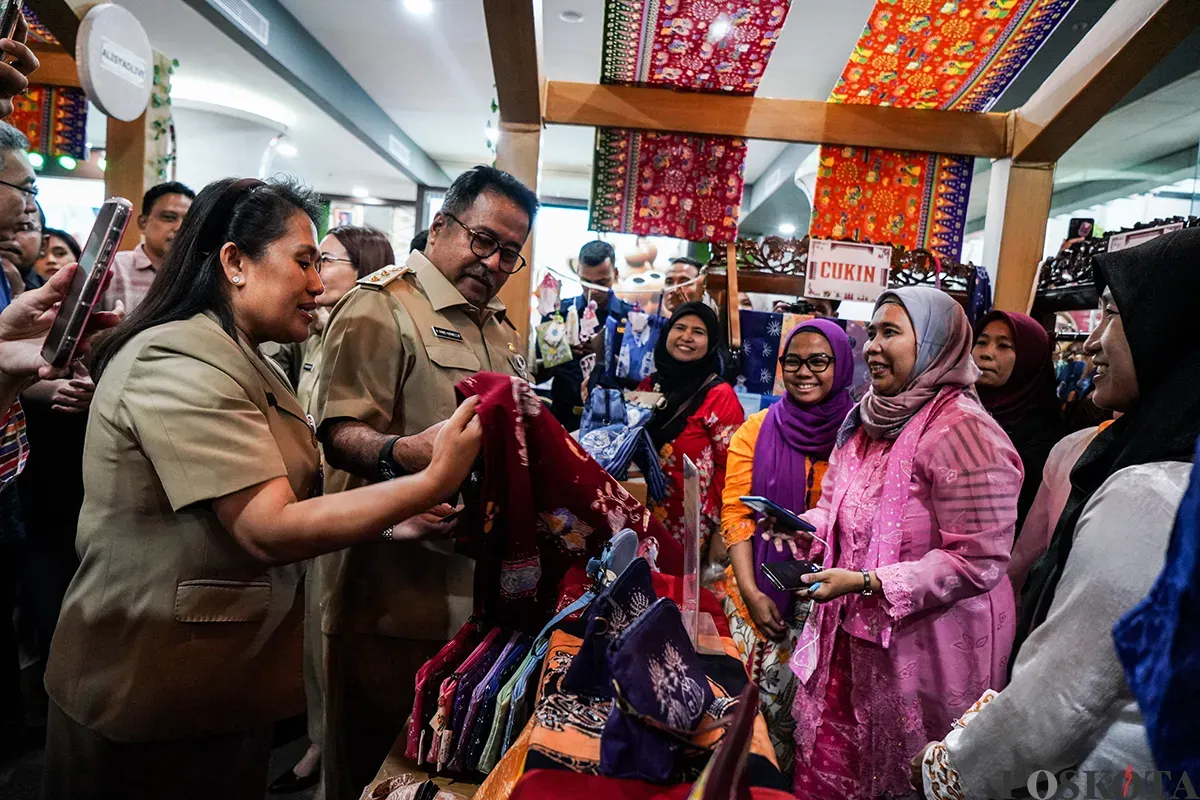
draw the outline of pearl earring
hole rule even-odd
[[[241,280],[241,276],[233,276],[231,279],[234,284],[240,284]]]

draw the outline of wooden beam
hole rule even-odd
[[[1008,120],[1006,114],[924,110],[683,92],[661,89],[548,81],[543,121],[548,124],[597,126],[724,135],[780,141],[859,146],[950,153],[1000,159],[1010,154]]]
[[[538,183],[541,128],[540,124],[526,125],[501,122],[497,149],[496,167],[512,174],[536,192]],[[508,316],[528,350],[530,339],[530,324],[533,268],[534,260],[534,236],[532,230],[522,251],[529,266],[509,278],[498,294],[508,311]]]
[[[1025,313],[1029,310],[1038,267],[1042,257],[1053,188],[1054,164],[1016,164],[1010,158],[992,163],[985,229],[984,263],[995,275],[994,305],[999,310]]]
[[[29,77],[32,83],[51,86],[80,88],[80,83],[77,66],[74,58],[64,52],[54,52],[39,50],[36,53],[41,66]]]
[[[37,16],[40,21],[62,45],[66,53],[73,54],[76,48],[76,42],[80,20],[87,10],[97,3],[84,0],[26,0],[27,5]]]
[[[106,197],[118,196],[126,198],[133,203],[135,214],[139,214],[142,197],[146,189],[146,172],[147,148],[145,114],[136,120],[126,123],[109,116],[107,123],[105,190]],[[140,230],[136,224],[131,223],[127,228],[120,245],[121,250],[132,250],[140,242]]]
[[[539,40],[537,36],[541,3],[530,0],[484,0],[484,10],[498,99],[501,122],[524,124],[541,124],[540,92],[541,88]]]
[[[1200,26],[1200,3],[1195,0],[1117,0],[1022,107],[1016,111],[1013,157],[1020,162],[1044,163],[1056,161],[1180,43]]]

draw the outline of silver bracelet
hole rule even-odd
[[[393,541],[394,526],[388,526],[382,533],[382,539],[389,542]]]

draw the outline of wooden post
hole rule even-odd
[[[131,122],[122,122],[110,117],[107,122],[107,167],[105,173],[105,197],[121,196],[133,203],[135,216],[141,213],[140,208],[142,197],[148,187],[145,185],[147,142],[145,115]],[[130,224],[127,228],[120,246],[121,251],[133,249],[140,242],[141,232],[136,224]]]
[[[995,275],[994,306],[999,310],[1027,313],[1032,290],[1042,256],[1053,188],[1054,164],[1017,164],[1008,158],[993,162],[985,226],[984,265]]]
[[[740,325],[740,306],[738,289],[737,266],[737,254],[736,241],[732,241],[727,244],[726,293],[726,302],[728,311],[730,348],[734,352],[740,351],[742,344]]]
[[[501,122],[499,127],[500,135],[497,145],[496,166],[520,179],[525,185],[536,192],[538,185],[541,125]],[[534,258],[534,237],[532,229],[521,252],[530,266],[511,276],[499,292],[499,296],[508,311],[508,317],[527,346],[530,334],[530,315]]]

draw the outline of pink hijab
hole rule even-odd
[[[885,303],[895,303],[905,310],[914,327],[918,349],[916,362],[908,383],[901,392],[893,396],[882,396],[869,389],[848,419],[839,437],[839,445],[844,443],[860,424],[871,438],[896,439],[905,425],[946,387],[972,387],[981,375],[971,356],[973,338],[971,326],[962,307],[944,291],[925,287],[908,287],[885,292],[876,303],[876,312]]]

